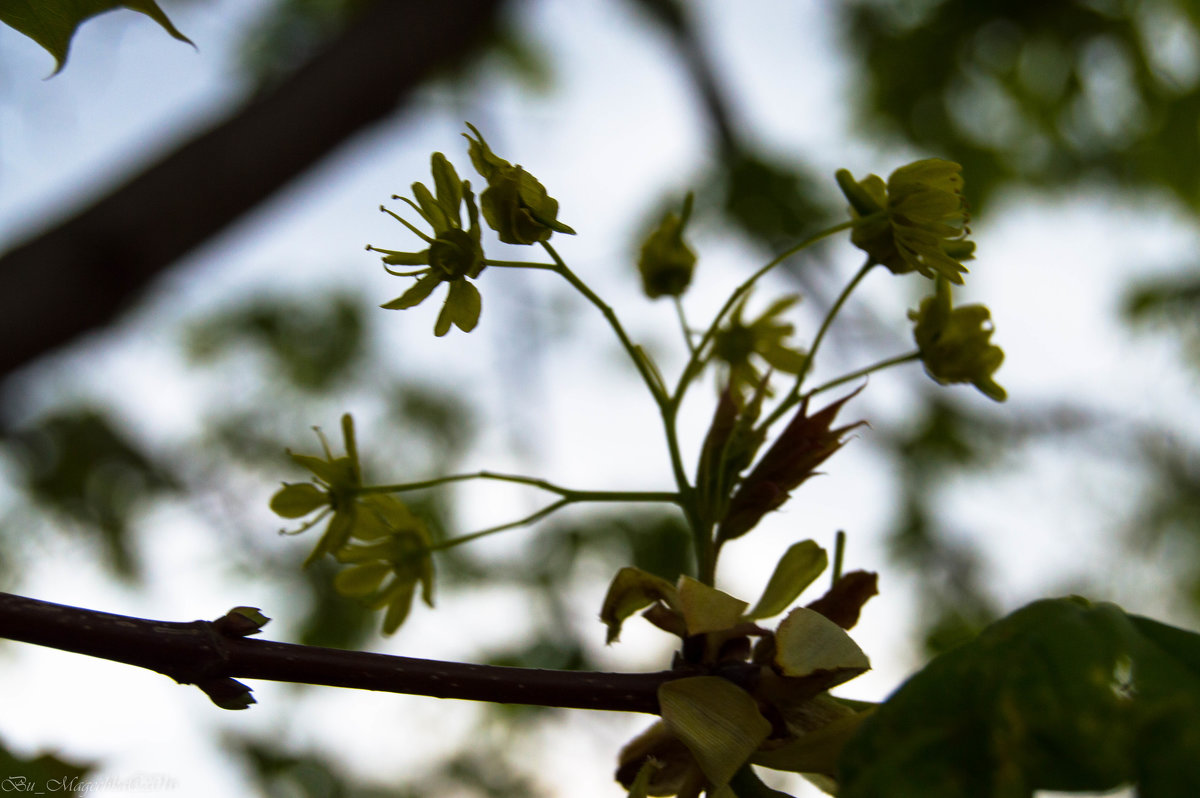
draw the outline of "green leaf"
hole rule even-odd
[[[1200,635],[1125,614],[1119,607],[1071,598],[1035,602],[990,626],[976,639],[935,659],[878,708],[847,747],[840,763],[844,798],[866,798],[881,795],[919,795],[930,798],[970,795],[981,798],[1031,795],[1036,790],[1103,791],[1136,781],[1141,798],[1200,795],[1200,733],[1194,720],[1200,716]]]
[[[728,629],[741,621],[748,604],[730,595],[685,575],[680,577],[677,589],[678,607],[684,618],[688,636]]]
[[[819,671],[850,671],[847,677],[870,668],[869,660],[859,647],[841,627],[815,611],[805,608],[796,608],[781,623],[776,633],[776,648],[775,661],[783,675],[797,677],[806,676]]]
[[[828,558],[824,549],[810,539],[793,545],[785,553],[778,563],[759,601],[746,617],[755,620],[772,617],[784,611],[827,567]]]
[[[713,787],[723,787],[768,737],[772,726],[761,714],[753,697],[727,680],[713,676],[698,676],[666,682],[657,690],[663,720],[670,731],[688,748]]]
[[[98,14],[119,8],[124,8],[144,14],[157,22],[172,36],[179,40],[192,44],[188,38],[178,31],[154,0],[5,0],[0,5],[0,21],[31,38],[48,51],[56,60],[55,74],[61,71],[67,60],[72,39],[79,25],[87,19]]]
[[[624,567],[615,575],[603,602],[600,618],[608,627],[606,642],[610,644],[618,639],[623,621],[640,610],[657,601],[674,605],[677,598],[676,589],[671,583],[657,576],[633,567]]]

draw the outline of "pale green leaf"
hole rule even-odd
[[[677,596],[675,587],[669,582],[657,576],[633,567],[623,567],[615,576],[607,591],[601,610],[600,617],[609,629],[606,642],[610,644],[618,639],[621,627],[624,621],[633,614],[657,601],[672,605],[676,603]]]
[[[714,788],[725,786],[771,733],[771,724],[760,713],[754,698],[731,682],[716,676],[698,676],[666,682],[657,690],[663,721],[671,732],[688,748]]]
[[[752,620],[770,618],[783,612],[827,567],[828,559],[826,552],[811,539],[792,545],[779,561],[759,601],[746,617]]]
[[[688,634],[693,635],[725,630],[740,622],[747,607],[747,603],[685,575],[680,577],[677,587],[678,607],[684,618]]]
[[[775,662],[783,675],[796,677],[805,676],[818,671],[837,671],[860,672],[870,669],[869,659],[843,629],[819,613],[806,608],[798,608],[791,611],[781,623],[776,633],[776,649]]]

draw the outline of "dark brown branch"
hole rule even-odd
[[[391,113],[401,99],[429,77],[473,52],[491,29],[503,0],[385,0],[371,4],[330,46],[273,89],[247,103],[230,116],[158,160],[118,188],[62,222],[0,256],[0,341],[0,377],[84,333],[111,321],[159,273],[190,250],[205,242],[361,129]]]
[[[170,622],[129,617],[0,593],[0,638],[41,645],[154,670],[185,684],[197,684],[216,700],[211,687],[238,677],[502,703],[650,713],[658,714],[657,688],[666,681],[696,674],[683,670],[646,673],[567,672],[446,662],[282,643],[222,634],[212,621]],[[721,675],[741,681],[749,680],[758,669],[748,665],[743,669],[725,669]]]

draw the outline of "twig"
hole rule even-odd
[[[668,681],[698,674],[694,669],[639,673],[572,672],[448,662],[292,644],[227,635],[215,621],[170,622],[130,617],[0,593],[0,638],[41,645],[154,670],[185,684],[196,684],[223,707],[213,689],[245,688],[232,680],[238,677],[490,702],[658,714],[657,688]],[[747,664],[744,669],[723,668],[720,675],[746,685],[759,669]]]

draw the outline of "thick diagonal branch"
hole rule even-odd
[[[367,125],[391,113],[399,101],[430,76],[469,55],[492,28],[503,0],[385,0],[371,4],[333,43],[280,84],[245,104],[229,117],[170,152],[119,187],[67,219],[0,256],[0,340],[0,377],[89,330],[107,323],[133,299],[150,280],[184,254],[202,244]]]
[[[211,621],[171,622],[129,617],[0,593],[0,638],[46,646],[154,670],[185,684],[203,684],[227,678],[259,679],[501,703],[638,712],[658,714],[657,688],[664,682],[697,674],[687,670],[641,673],[573,672],[455,663],[299,645],[224,635]],[[757,669],[748,665],[744,672],[726,669],[722,674],[735,680],[752,678]]]

